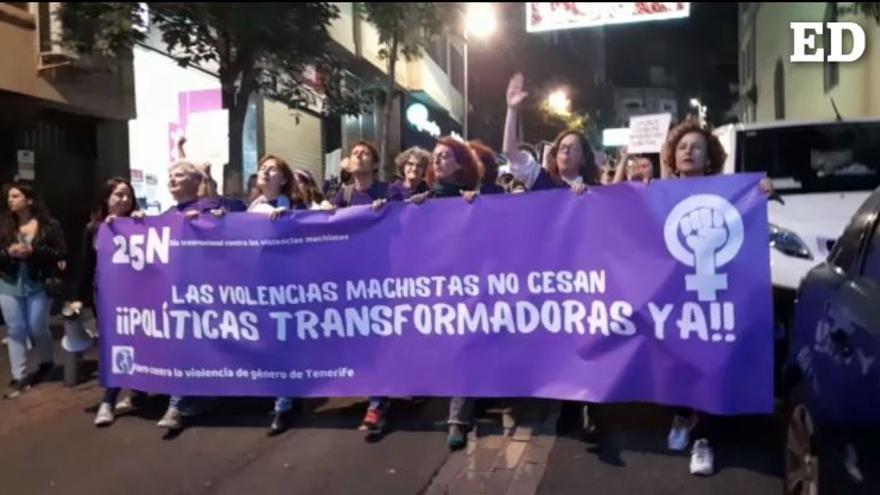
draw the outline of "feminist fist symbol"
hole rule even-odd
[[[667,218],[664,230],[664,236],[667,247],[676,259],[688,266],[694,267],[696,273],[684,276],[687,290],[697,292],[699,301],[716,301],[718,291],[727,289],[727,275],[716,273],[717,269],[732,260],[742,246],[744,233],[742,219],[735,207],[722,197],[714,195],[695,195],[684,200],[675,206]]]

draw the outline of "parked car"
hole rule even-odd
[[[780,200],[767,203],[770,229],[769,245],[774,298],[776,353],[776,370],[780,371],[787,352],[788,334],[796,289],[809,270],[825,260],[850,218],[874,188],[880,186],[880,119],[862,119],[856,120],[813,122],[793,122],[789,121],[751,124],[733,124],[718,128],[715,132],[728,154],[723,173],[750,172],[764,172],[769,177]]]
[[[880,189],[877,189],[860,207],[825,261],[810,271],[801,283],[796,298],[785,371],[785,382],[788,395],[786,411],[787,421],[785,457],[786,491],[792,494],[837,494],[880,493],[880,351]]]

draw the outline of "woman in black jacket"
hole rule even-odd
[[[5,398],[15,398],[32,385],[44,379],[54,367],[52,343],[48,328],[48,321],[52,295],[60,288],[57,265],[66,257],[66,247],[62,230],[58,221],[50,216],[41,199],[30,185],[23,183],[5,185],[3,190],[6,207],[0,216],[0,305],[8,330],[8,344],[12,381]],[[27,358],[27,342],[29,337],[33,341],[41,363],[36,373],[30,376],[26,374]]]
[[[139,209],[132,185],[122,177],[113,177],[105,183],[100,199],[93,212],[90,221],[87,225],[83,236],[82,259],[76,290],[76,301],[70,304],[72,308],[80,312],[85,304],[95,309],[95,294],[97,290],[95,283],[95,276],[97,257],[95,238],[102,224],[118,217],[129,217],[135,211]],[[117,403],[116,400],[120,392],[120,388],[106,388],[104,396],[93,423],[97,426],[106,426],[112,424],[115,419],[113,410],[128,409],[132,408],[132,398],[128,397]],[[94,311],[96,319],[98,311]]]

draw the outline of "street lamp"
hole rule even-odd
[[[690,107],[697,109],[698,113],[699,121],[701,126],[705,126],[705,123],[707,111],[707,106],[702,104],[699,99],[695,98],[690,98]]]
[[[469,106],[469,42],[471,37],[482,39],[488,38],[497,29],[497,23],[495,14],[493,4],[489,3],[468,3],[465,11],[464,50],[463,60],[464,68],[464,101],[463,132],[465,141],[469,138],[468,126]]]
[[[557,89],[549,94],[547,98],[547,107],[554,113],[560,115],[565,116],[570,114],[570,107],[571,103],[567,93],[564,89]]]

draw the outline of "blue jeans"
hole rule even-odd
[[[18,297],[0,293],[0,309],[6,322],[9,337],[8,348],[12,379],[21,380],[25,378],[27,365],[27,342],[29,335],[33,342],[41,363],[53,363],[53,354],[52,343],[48,328],[48,320],[51,307],[51,300],[44,290],[25,297]]]
[[[285,413],[291,411],[293,405],[294,399],[289,397],[277,397],[275,401],[274,410],[277,413]]]

